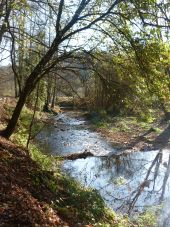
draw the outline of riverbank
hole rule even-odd
[[[60,170],[61,161],[51,156],[44,155],[33,141],[30,142],[29,150],[24,148],[28,137],[27,133],[28,133],[29,124],[32,114],[31,110],[25,109],[22,115],[17,129],[17,133],[12,138],[13,142],[0,138],[1,162],[1,188],[2,192],[1,209],[1,222],[2,226],[11,226],[11,223],[16,225],[25,226],[100,226],[109,226],[113,227],[124,226],[155,226],[156,217],[153,212],[142,215],[137,219],[131,223],[127,216],[116,215],[114,212],[108,209],[97,191],[88,188],[84,189],[80,184],[76,182],[71,178],[63,174]],[[12,107],[8,108],[7,103],[4,109],[4,118],[1,123],[2,127],[4,127],[8,119],[7,115],[9,114]],[[35,129],[38,130],[42,125],[37,121],[39,125],[35,124]]]
[[[30,158],[28,150],[18,146],[15,144],[0,137],[0,152],[1,160],[0,158],[1,186],[1,193],[0,224],[2,226],[34,226],[38,225],[43,226],[68,226],[68,224],[59,217],[58,213],[54,211],[50,205],[51,201],[54,199],[54,195],[48,187],[43,182],[42,178],[47,176],[48,172],[43,171],[37,164],[37,163]]]
[[[88,113],[84,116],[89,121],[91,125],[93,130],[97,131],[99,133],[111,143],[113,147],[120,151],[128,151],[130,152],[139,151],[158,150],[163,148],[168,149],[170,148],[170,122],[164,118],[163,114],[158,114],[154,117],[149,119],[143,119],[135,117],[116,116],[106,115],[102,113]]]
[[[98,193],[91,189],[84,189],[72,179],[61,173],[60,168],[60,161],[50,156],[44,155],[40,150],[37,145],[30,141],[29,150],[24,148],[27,142],[29,121],[30,121],[32,114],[29,109],[25,108],[23,112],[16,132],[12,138],[13,142],[0,137],[1,171],[1,209],[0,222],[1,226],[37,226],[92,226],[92,223],[97,225],[97,223],[109,223],[114,226],[123,221],[127,225],[127,221],[115,215],[114,212],[108,211],[102,199]],[[1,114],[1,128],[4,127],[8,118],[10,110],[13,108],[14,100],[9,102],[6,99],[1,107],[3,116]],[[35,124],[35,128],[39,127],[39,119]],[[45,122],[43,117],[43,122],[48,123],[47,119]]]

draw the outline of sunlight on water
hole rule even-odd
[[[170,227],[170,220],[168,218],[170,215],[170,183],[169,174],[166,183],[165,181],[165,177],[168,172],[168,163],[170,150],[163,150],[162,153],[158,150],[154,151],[136,152],[114,158],[109,154],[116,154],[117,152],[108,141],[89,129],[85,121],[70,117],[65,113],[56,118],[55,126],[48,126],[38,135],[37,139],[47,152],[54,155],[64,155],[83,152],[87,150],[93,153],[95,157],[92,157],[84,159],[78,159],[74,161],[65,161],[63,165],[63,171],[80,181],[84,186],[91,187],[99,190],[107,205],[111,207],[118,212],[125,213],[131,213],[142,211],[147,208],[154,205],[160,204],[161,199],[164,198],[165,203],[162,210],[159,226],[161,227],[165,226]],[[102,155],[108,155],[108,157],[96,157]],[[163,194],[163,188],[165,185],[165,190]]]
[[[65,170],[77,179],[79,179],[85,186],[89,186],[98,189],[105,200],[111,207],[119,211],[123,212],[127,212],[130,204],[136,194],[138,193],[139,187],[143,182],[154,159],[159,151],[152,151],[150,152],[137,152],[129,155],[125,157],[122,157],[117,160],[110,158],[111,159],[103,158],[88,158],[84,160],[79,159],[75,161],[68,161],[64,163],[63,169]],[[161,163],[156,177],[155,170],[156,166],[154,166],[147,180],[144,188],[135,205],[135,211],[141,211],[145,207],[155,204],[158,204],[161,194],[161,189],[163,182],[165,172],[167,168]],[[165,195],[166,196],[170,195],[170,181],[168,181],[167,188]],[[168,153],[164,151],[163,156],[164,161],[168,160]]]

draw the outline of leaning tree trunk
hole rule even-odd
[[[8,138],[11,136],[15,129],[19,118],[23,107],[25,103],[28,96],[33,90],[38,82],[42,77],[44,75],[49,72],[50,68],[47,68],[42,74],[42,72],[44,68],[51,58],[55,52],[57,47],[58,47],[58,43],[55,38],[52,45],[50,49],[40,61],[29,76],[25,83],[25,86],[22,91],[19,97],[19,99],[15,108],[12,116],[5,130],[1,131],[0,134],[2,136],[6,138]]]
[[[40,63],[30,75],[27,80],[25,86],[22,91],[19,97],[18,101],[11,118],[7,125],[6,129],[0,132],[0,135],[6,138],[9,138],[11,136],[15,129],[19,118],[23,107],[25,103],[27,98],[31,93],[34,89],[39,80],[37,78],[39,74],[38,71],[39,67],[42,68]]]
[[[30,75],[27,80],[25,84],[25,86],[21,92],[20,96],[19,97],[18,101],[11,118],[9,121],[7,126],[6,129],[0,132],[0,135],[6,138],[8,138],[11,136],[15,129],[19,118],[23,107],[25,103],[28,96],[34,89],[36,85],[39,80],[37,78],[40,73],[39,72],[41,68],[42,70],[42,61],[41,61]]]
[[[27,88],[26,90],[22,92],[20,96],[16,106],[14,110],[13,114],[5,130],[3,130],[0,134],[2,136],[6,138],[9,138],[12,134],[14,131],[16,126],[21,112],[24,105],[25,104],[28,93],[28,92]]]

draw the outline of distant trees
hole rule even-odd
[[[116,113],[133,114],[149,116],[153,107],[159,107],[166,113],[168,110],[165,105],[170,101],[170,91],[169,93],[170,83],[169,77],[165,69],[170,61],[169,55],[168,53],[170,49],[162,43],[158,43],[152,39],[146,45],[138,44],[138,54],[140,54],[140,59],[136,55],[135,50],[127,46],[126,53],[119,54],[114,48],[109,53],[99,52],[95,54],[96,59],[94,62],[93,71],[94,81],[89,94],[93,97],[93,109],[104,110],[108,112]]]
[[[7,30],[11,40],[11,56],[12,64],[19,92],[19,97],[18,102],[11,118],[5,130],[0,134],[9,139],[14,130],[23,107],[27,99],[34,89],[39,81],[46,77],[47,83],[56,83],[56,80],[50,79],[51,75],[51,71],[61,69],[62,62],[75,56],[75,53],[82,51],[86,47],[89,53],[96,52],[96,47],[100,50],[104,49],[107,53],[111,50],[116,52],[117,59],[113,62],[119,65],[119,59],[127,59],[132,48],[136,55],[134,60],[138,62],[138,66],[142,65],[144,59],[140,52],[144,53],[138,46],[140,39],[146,41],[150,34],[147,37],[146,27],[142,26],[149,26],[149,32],[155,34],[160,31],[151,29],[157,25],[159,29],[168,27],[167,8],[166,3],[159,4],[155,1],[138,0],[130,1],[119,0],[111,1],[83,0],[69,1],[60,0],[56,1],[43,1],[23,0],[19,2],[10,0],[3,4],[3,22],[0,28],[0,37],[4,37],[4,34]],[[98,72],[95,76],[98,75],[98,80],[102,80],[101,95],[104,92],[103,98],[107,96],[107,103],[112,102],[112,95],[114,91],[112,84],[113,80],[111,71],[107,78]],[[141,70],[146,77],[148,72],[141,68]],[[119,81],[113,81],[119,87]],[[49,90],[47,84],[47,100]],[[160,18],[159,10],[162,13]],[[3,28],[3,23],[5,26],[5,30]],[[6,23],[8,29],[6,30]],[[119,80],[122,80],[120,76]]]
[[[109,38],[108,49],[104,51],[98,50],[94,55],[95,60],[93,65],[94,75],[94,85],[90,94],[93,92],[93,108],[102,109],[116,113],[119,112],[141,114],[147,115],[153,106],[160,107],[167,115],[170,92],[170,80],[166,69],[170,66],[170,61],[169,54],[170,46],[168,45],[169,31],[168,7],[170,3],[163,1],[158,3],[155,1],[136,1],[130,2],[126,1],[126,3],[121,3],[115,15],[109,15],[106,20],[106,26],[102,27],[102,31],[108,41],[108,36]]]
[[[58,53],[60,44],[69,45],[65,42],[69,42],[73,37],[75,35],[91,27],[95,24],[103,19],[113,11],[116,7],[123,0],[116,0],[112,3],[108,3],[104,2],[105,4],[99,3],[98,5],[96,1],[84,0],[78,2],[77,1],[78,5],[72,3],[67,6],[64,0],[60,0],[56,5],[51,3],[51,1],[49,5],[53,11],[55,20],[53,22],[54,24],[53,29],[54,37],[52,41],[44,54],[33,68],[30,74],[28,75],[23,88],[19,97],[19,99],[15,109],[6,129],[1,133],[4,137],[9,138],[12,133],[13,133],[22,109],[25,103],[27,98],[33,90],[40,79],[45,75],[58,63],[64,59],[68,58],[76,50],[74,49],[68,52],[67,51],[59,55],[55,56],[55,53]],[[70,11],[64,11],[65,7],[70,7]],[[49,3],[46,1],[45,5]],[[39,7],[38,3],[36,7]],[[43,5],[43,3],[39,3]]]

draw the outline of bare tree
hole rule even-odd
[[[12,10],[14,2],[16,1],[14,0],[1,0],[0,3],[0,45],[1,43],[5,33],[8,31],[8,27],[7,24]]]
[[[60,0],[58,8],[56,13],[57,13],[55,24],[55,36],[49,48],[29,75],[26,80],[25,85],[20,95],[18,102],[11,118],[5,130],[1,132],[1,135],[7,138],[9,138],[13,132],[15,128],[22,109],[25,103],[27,98],[33,90],[40,79],[49,72],[49,70],[62,60],[68,58],[76,49],[70,51],[66,53],[61,54],[55,58],[55,53],[58,52],[60,46],[66,41],[67,41],[77,34],[92,27],[94,25],[101,21],[116,9],[117,5],[124,1],[120,0],[116,0],[109,4],[104,1],[103,6],[101,2],[100,10],[101,11],[97,10],[98,6],[96,1],[85,0],[81,0],[76,9],[72,15],[70,20],[70,14],[64,24],[62,19],[66,17],[66,15],[64,12],[64,8],[66,7],[64,0]],[[96,15],[96,9],[98,13]]]
[[[24,11],[24,16],[27,18],[26,27],[33,23],[32,35],[26,28],[23,32],[23,37],[29,35],[29,36],[33,42],[28,49],[28,52],[32,52],[37,56],[36,61],[30,58],[28,62],[31,66],[31,70],[28,71],[18,102],[6,129],[0,133],[5,137],[9,138],[13,132],[17,123],[19,116],[28,96],[29,96],[35,87],[39,80],[49,73],[52,68],[55,67],[64,60],[69,58],[78,50],[82,50],[85,44],[80,35],[86,30],[90,31],[91,30],[103,32],[105,28],[104,22],[117,28],[123,19],[134,22],[131,19],[131,15],[127,18],[126,12],[122,12],[118,10],[124,4],[125,7],[129,7],[133,11],[132,15],[135,15],[133,19],[140,17],[143,22],[143,15],[149,11],[148,21],[152,20],[155,16],[151,17],[153,11],[152,8],[152,4],[142,0],[142,4],[138,4],[138,1],[127,1],[123,0],[105,1],[90,0],[72,1],[66,1],[62,0],[54,1],[37,1],[31,0],[26,2],[30,9],[36,16],[36,20],[33,20],[32,16],[29,15],[29,11]],[[52,36],[49,43],[47,29],[50,25],[50,32]],[[41,32],[45,34],[44,41],[38,38],[38,36]],[[41,46],[39,51],[36,45],[38,42]],[[162,9],[162,5],[153,5],[158,8]],[[116,32],[121,32],[118,28]],[[116,20],[116,24],[112,22]],[[42,51],[42,47],[44,47],[44,51]],[[86,36],[86,41],[89,41]],[[167,21],[166,17],[163,18]]]

